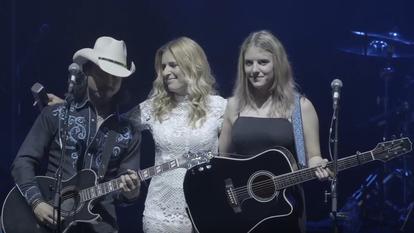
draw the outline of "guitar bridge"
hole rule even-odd
[[[225,191],[227,199],[230,205],[235,213],[239,213],[242,211],[241,208],[237,195],[235,195],[234,191],[234,187],[231,179],[229,178],[227,179],[225,179]]]

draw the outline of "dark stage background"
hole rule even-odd
[[[366,40],[352,34],[351,30],[385,33],[391,31],[400,32],[405,38],[414,40],[414,1],[410,0],[292,0],[288,1],[264,0],[247,1],[239,0],[139,0],[61,1],[41,0],[37,1],[1,0],[0,5],[0,22],[2,32],[0,38],[0,99],[1,103],[0,126],[1,155],[0,172],[0,199],[2,203],[13,183],[10,174],[10,165],[21,143],[38,113],[37,109],[32,106],[31,85],[36,82],[42,83],[48,91],[62,95],[66,89],[67,70],[74,52],[81,48],[92,47],[97,37],[107,35],[126,41],[130,58],[137,65],[137,72],[123,85],[131,92],[131,101],[125,106],[125,110],[144,100],[149,92],[155,75],[153,66],[155,50],[168,41],[180,36],[187,36],[198,42],[205,50],[218,82],[220,94],[225,97],[230,97],[235,78],[238,50],[244,38],[252,31],[264,29],[272,31],[285,45],[294,69],[296,80],[301,89],[314,104],[319,114],[321,146],[324,157],[328,157],[328,131],[332,108],[330,83],[335,78],[340,78],[344,84],[342,89],[339,134],[339,157],[353,155],[357,150],[364,151],[373,149],[383,136],[399,135],[403,131],[409,135],[413,134],[413,119],[414,45],[407,45],[394,39],[387,41],[396,45],[396,52],[405,53],[408,57],[391,59],[347,53],[338,49],[364,44]],[[410,171],[414,169],[413,160],[410,155],[405,160],[408,169],[404,169],[404,160],[399,159],[390,163],[384,170],[382,165],[376,162],[341,173],[339,180],[339,207],[348,206],[362,216],[348,219],[348,226],[359,227],[363,220],[369,223],[359,228],[360,232],[397,232],[407,218],[408,205],[413,201],[413,179]],[[310,224],[309,232],[330,232],[327,219],[331,205],[324,203],[324,191],[329,189],[329,184],[313,181],[306,184],[308,220]],[[145,184],[144,193],[136,205],[119,209],[121,232],[141,232],[141,219],[145,194]],[[369,175],[386,178],[382,183],[378,177],[373,184],[366,188],[362,208],[358,207],[348,200],[356,190],[360,188]],[[395,70],[389,79],[389,117],[383,116],[384,78],[379,77],[380,71],[389,64]],[[153,144],[150,134],[144,133],[142,160],[142,169],[153,164]],[[378,192],[382,189],[374,184],[384,183],[385,201],[381,201]],[[389,129],[385,130],[383,120],[389,120]],[[358,232],[349,228],[344,228],[343,232]],[[382,211],[386,220],[377,219]]]

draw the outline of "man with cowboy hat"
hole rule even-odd
[[[91,169],[97,174],[99,183],[120,177],[119,190],[100,197],[93,207],[92,212],[99,214],[98,224],[93,224],[75,221],[73,225],[61,230],[67,232],[117,232],[118,227],[116,221],[115,204],[134,201],[139,195],[140,184],[136,170],[139,166],[139,156],[141,136],[140,132],[133,126],[129,120],[117,113],[117,94],[121,87],[122,80],[133,74],[136,68],[132,61],[128,69],[126,46],[124,42],[110,37],[101,37],[96,40],[94,48],[85,48],[76,52],[73,57],[73,61],[81,66],[86,78],[84,82],[83,95],[73,101],[70,105],[66,103],[55,104],[44,108],[32,127],[21,147],[12,165],[12,175],[20,191],[32,209],[38,221],[48,226],[55,225],[56,213],[40,191],[39,185],[35,178],[39,165],[44,158],[48,158],[48,164],[46,176],[54,177],[59,165],[61,154],[65,155],[62,159],[62,179],[66,180],[79,173],[83,169]],[[67,137],[62,137],[65,119],[68,119],[66,128]],[[66,148],[62,154],[62,141],[67,138],[63,144]],[[66,218],[62,213],[62,219]]]

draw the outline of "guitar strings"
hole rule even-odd
[[[263,189],[264,188],[275,187],[276,190],[280,190],[284,188],[278,188],[280,189],[276,188],[282,186],[288,186],[293,183],[296,183],[297,178],[306,176],[305,177],[310,173],[314,173],[316,169],[314,166],[313,168],[309,168],[304,170],[299,170],[302,172],[294,172],[288,173],[275,177],[267,179],[262,181],[256,182],[251,185],[252,189],[257,190]],[[236,194],[241,194],[239,193],[247,192],[247,185],[243,186],[233,189]],[[282,179],[288,177],[291,176],[287,181],[283,182]],[[287,183],[289,184],[284,185],[282,184]],[[306,174],[301,174],[304,173]]]
[[[258,192],[263,191],[263,189],[267,189],[270,187],[276,187],[273,189],[277,190],[281,190],[282,189],[277,189],[278,184],[280,185],[280,181],[279,183],[274,183],[278,181],[277,180],[276,178],[281,178],[285,177],[289,175],[294,177],[289,179],[290,183],[295,181],[295,173],[296,173],[296,179],[298,175],[299,176],[303,176],[301,173],[292,172],[292,173],[283,174],[283,175],[262,181],[257,182],[252,184],[251,186],[254,190]],[[353,160],[357,159],[356,156],[351,156],[347,158],[345,158],[342,162],[342,166],[349,167],[349,165],[351,165],[355,164]],[[241,186],[237,188],[233,189],[234,193],[237,195],[243,195],[247,193],[248,193],[247,185],[245,186]],[[313,168],[305,169],[308,170],[304,172],[315,172],[316,168],[312,167]],[[383,149],[377,149],[380,151],[386,151]],[[303,172],[305,170],[298,170]]]
[[[68,194],[64,194],[61,196],[63,200],[67,200],[72,198],[76,198],[74,197],[77,196],[83,201],[86,201],[96,198],[96,197],[89,198],[88,196],[85,200],[82,200],[82,198],[80,192],[82,192],[82,191],[90,189],[91,188],[87,188],[87,189],[80,190],[79,192],[69,192]],[[101,183],[104,184],[112,181],[107,181],[109,182]],[[118,178],[116,179],[114,180],[117,181],[118,181],[119,178]]]
[[[282,182],[278,180],[281,180],[286,177],[291,176],[293,177],[288,179],[289,182],[290,180],[289,184],[297,180],[295,178],[299,176],[303,176],[302,174],[294,172],[291,173],[287,173],[279,176],[266,179],[261,181],[255,182],[250,186],[254,189],[267,188],[270,186],[274,186],[275,188],[279,186],[284,186]],[[247,188],[247,184],[246,186],[242,186],[234,189],[233,188],[234,192],[238,193],[239,191],[243,191]],[[310,169],[306,172],[309,172],[313,170],[314,169]],[[279,190],[282,189],[281,187]]]

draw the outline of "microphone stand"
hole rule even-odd
[[[334,130],[334,136],[332,139],[332,124],[330,130],[330,144],[333,143],[333,176],[331,180],[331,190],[330,194],[331,198],[331,211],[330,215],[333,221],[333,232],[339,232],[338,225],[338,220],[345,219],[347,214],[337,211],[337,188],[338,176],[337,178],[338,170],[337,166],[338,158],[338,131],[339,109],[339,98],[338,100],[334,100],[332,121]]]
[[[61,217],[62,203],[62,184],[63,166],[66,156],[66,146],[68,138],[69,109],[74,99],[73,93],[67,92],[65,100],[65,115],[63,123],[63,127],[61,130],[59,126],[60,133],[62,133],[59,138],[60,143],[61,147],[61,156],[60,156],[58,169],[56,170],[55,177],[56,178],[55,185],[55,193],[53,203],[54,210],[53,215],[53,219],[56,219],[56,227],[54,230],[55,233],[61,233],[62,231]],[[57,213],[57,216],[54,214]],[[60,127],[60,122],[59,125]]]

